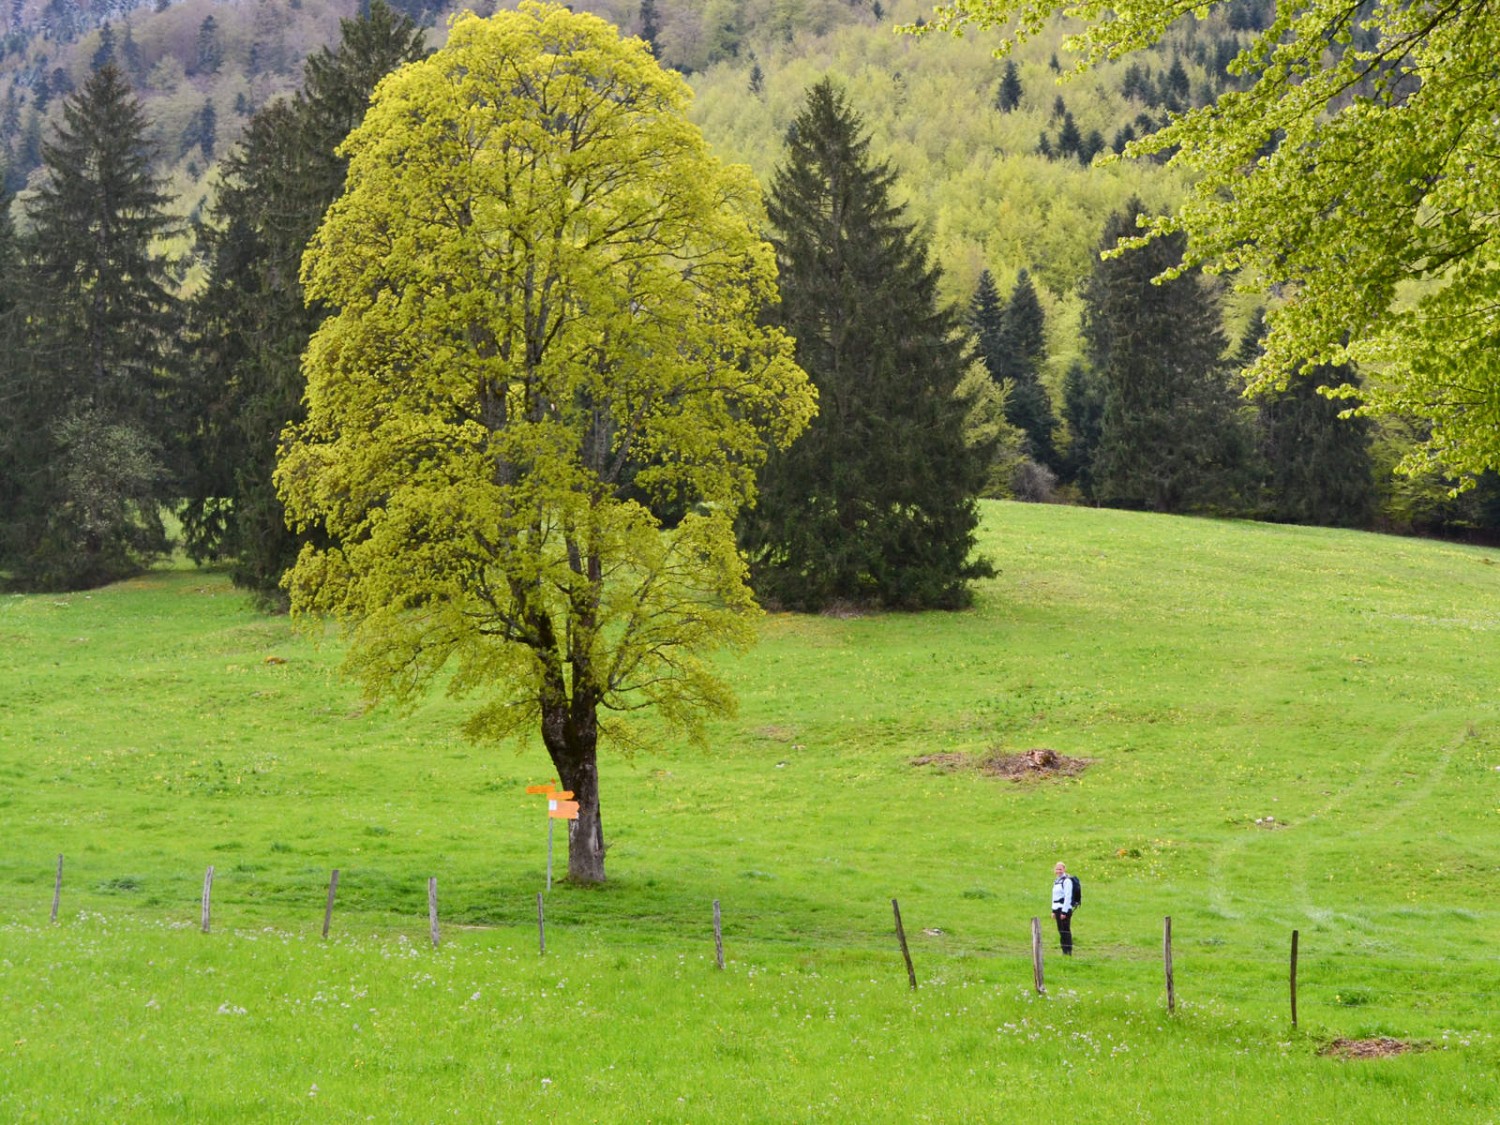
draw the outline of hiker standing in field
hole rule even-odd
[[[1071,917],[1074,911],[1081,902],[1081,885],[1076,878],[1068,875],[1064,863],[1058,862],[1055,867],[1055,880],[1052,891],[1052,911],[1060,937],[1062,953],[1071,957],[1072,949]]]

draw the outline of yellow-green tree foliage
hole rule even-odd
[[[295,611],[340,617],[352,632],[347,667],[371,696],[410,702],[444,670],[450,692],[482,698],[465,731],[481,740],[538,730],[561,779],[582,806],[570,846],[570,875],[589,882],[604,878],[596,752],[600,732],[630,741],[622,713],[651,708],[677,728],[701,737],[702,718],[729,712],[733,696],[703,657],[710,650],[753,640],[753,605],[731,523],[751,497],[768,442],[789,443],[814,414],[814,395],[785,335],[759,325],[759,311],[776,297],[774,255],[758,233],[764,220],[758,188],[747,168],[719,163],[686,117],[687,86],[601,19],[528,2],[515,12],[456,20],[446,49],[387,78],[344,150],[351,157],[346,189],[307,251],[303,273],[308,297],[338,309],[314,336],[306,356],[309,421],[287,436],[277,481],[293,518],[325,527],[336,547],[305,549],[287,580]]]
[[[1500,467],[1500,245],[1493,234],[1500,193],[1494,131],[1500,108],[1494,61],[1500,53],[1500,11],[1481,3],[1420,4],[1391,0],[1352,5],[1343,0],[1290,0],[1276,5],[1274,20],[1233,64],[1252,84],[1191,112],[1135,147],[1137,153],[1177,151],[1172,161],[1195,175],[1194,187],[1176,215],[1155,223],[1155,231],[1186,230],[1191,238],[1186,264],[1236,272],[1285,298],[1272,308],[1265,352],[1250,372],[1262,384],[1284,384],[1287,371],[1354,362],[1371,375],[1363,393],[1368,411],[1421,418],[1431,436],[1405,462],[1411,471],[1430,463],[1455,476]],[[1005,29],[1011,43],[1039,31],[1058,13],[1087,22],[1074,44],[1090,64],[1113,59],[1160,39],[1178,18],[1205,18],[1224,3],[1116,5],[1110,0],[952,0],[932,26],[956,31],[967,25]]]

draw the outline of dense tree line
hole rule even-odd
[[[1235,372],[1260,354],[1256,331],[1231,355],[1219,293],[1193,270],[1161,285],[1151,280],[1179,263],[1182,247],[1170,239],[1097,261],[1081,290],[1083,355],[1067,362],[1049,353],[1048,296],[1025,267],[1004,291],[987,269],[962,310],[946,299],[929,234],[892,201],[895,169],[872,155],[872,134],[832,83],[808,93],[771,186],[769,213],[783,281],[777,322],[799,340],[799,359],[821,391],[823,412],[805,439],[765,467],[761,504],[739,526],[758,590],[770,600],[810,609],[840,602],[909,607],[961,605],[984,563],[971,559],[976,494],[1079,500],[1164,511],[1223,512],[1302,522],[1432,529],[1490,527],[1492,484],[1456,501],[1437,474],[1386,484],[1388,468],[1424,436],[1344,416],[1363,391],[1356,371],[1329,365],[1294,377],[1252,406],[1239,400]],[[231,561],[237,582],[273,600],[301,542],[327,543],[317,525],[290,532],[272,479],[283,428],[303,417],[302,352],[327,309],[304,304],[299,271],[304,247],[343,185],[345,162],[334,150],[359,120],[380,76],[426,52],[421,26],[378,0],[362,18],[344,22],[341,43],[308,59],[300,92],[250,115],[244,138],[222,157],[220,188],[196,230],[205,277],[186,302],[164,240],[181,237],[151,125],[114,54],[60,102],[61,123],[38,142],[43,174],[19,206],[20,226],[0,224],[0,330],[5,352],[0,407],[0,569],[22,586],[64,588],[100,583],[143,566],[168,546],[163,512],[176,512],[191,555]],[[1143,207],[1136,202],[1110,219],[1097,250],[1133,233]],[[1016,113],[1027,98],[1018,68],[1002,74],[1003,113]],[[197,38],[198,68],[214,69],[219,32],[209,24]],[[684,502],[655,497],[653,512],[681,519]],[[214,150],[212,115],[204,116],[196,144]],[[1141,67],[1130,78],[1133,90],[1162,77]],[[1190,42],[1176,54],[1200,66]],[[975,369],[990,388],[975,399]]]

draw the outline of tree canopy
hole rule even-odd
[[[703,717],[728,712],[733,697],[703,655],[720,645],[749,643],[755,609],[732,531],[769,443],[787,443],[807,425],[816,401],[785,333],[761,323],[761,309],[776,297],[774,252],[758,235],[764,212],[748,169],[720,164],[685,116],[686,84],[658,66],[641,40],[623,40],[601,19],[531,2],[512,13],[457,19],[446,48],[391,75],[343,149],[350,161],[346,187],[308,249],[302,273],[307,296],[338,310],[315,333],[306,355],[308,420],[288,433],[277,482],[293,519],[324,524],[336,546],[306,545],[288,579],[294,610],[341,617],[353,633],[346,666],[372,696],[411,701],[443,671],[450,692],[484,697],[465,725],[471,738],[500,738],[538,729],[564,787],[578,795],[580,818],[570,837],[569,875],[585,882],[605,877],[596,750],[601,731],[627,743],[633,732],[617,717],[646,707],[700,738]]]
[[[1263,354],[1250,373],[1260,385],[1283,385],[1290,372],[1356,362],[1367,374],[1362,411],[1419,417],[1429,437],[1407,460],[1409,470],[1427,463],[1466,477],[1500,465],[1500,247],[1492,220],[1500,203],[1493,124],[1500,111],[1500,13],[1470,0],[1437,6],[1386,0],[1352,6],[1344,0],[1294,0],[1276,6],[1274,18],[1230,66],[1248,85],[1188,112],[1126,150],[1131,154],[1165,153],[1196,177],[1178,212],[1149,223],[1152,235],[1184,230],[1189,236],[1184,265],[1239,272],[1247,284],[1276,293]],[[1088,24],[1072,41],[1086,67],[1159,41],[1178,18],[1205,17],[1229,1],[1196,5],[1155,2],[1121,8],[1107,0],[952,0],[927,29],[1004,28],[1003,49],[1037,32],[1058,13]]]

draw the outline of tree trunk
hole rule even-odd
[[[604,855],[597,763],[597,721],[591,711],[581,715],[572,713],[565,707],[544,711],[542,727],[543,738],[564,789],[572,791],[578,804],[578,820],[567,822],[569,843],[568,878],[575,883],[596,884],[605,882]]]

